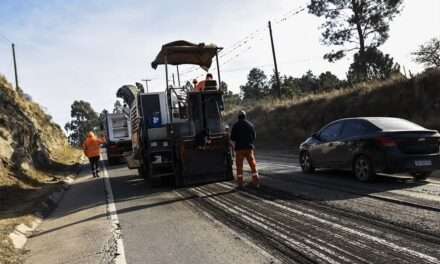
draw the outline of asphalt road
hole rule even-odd
[[[129,170],[124,166],[116,166],[108,169],[114,195],[114,199],[121,228],[127,263],[220,263],[276,263],[277,261],[262,250],[233,232],[221,224],[211,219],[200,211],[193,209],[187,201],[194,197],[183,197],[175,190],[163,188],[147,189],[142,179],[137,175],[137,171]]]
[[[302,175],[295,159],[288,156],[261,154],[257,157],[263,184],[259,190],[248,187],[238,191],[232,181],[176,190],[165,188],[148,189],[136,171],[129,170],[123,165],[108,168],[123,238],[127,263],[341,263],[440,263],[440,181],[433,179],[422,182],[415,182],[408,176],[380,176],[375,183],[359,183],[348,172],[320,171],[313,175]]]

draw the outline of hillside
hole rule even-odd
[[[337,90],[330,92],[312,95],[302,98],[286,100],[266,100],[250,103],[240,106],[228,107],[226,117],[229,123],[235,122],[237,110],[242,109],[247,110],[249,119],[255,124],[257,131],[257,145],[267,148],[288,148],[295,152],[300,143],[307,137],[327,123],[340,118],[366,116],[390,116],[408,119],[428,128],[440,130],[440,72],[438,68],[409,79],[402,78],[379,82],[373,82],[361,84],[351,89]]]
[[[42,199],[55,188],[59,187],[62,176],[70,172],[76,166],[81,153],[68,145],[67,140],[61,128],[51,121],[51,117],[45,113],[37,103],[31,101],[29,97],[15,91],[2,75],[0,78],[0,263],[14,263],[18,261],[6,235],[11,231],[15,224],[22,222],[31,217],[32,209]]]

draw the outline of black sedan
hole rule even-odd
[[[424,180],[435,170],[440,169],[440,134],[435,130],[430,130],[404,119],[385,117],[367,117],[363,118],[350,118],[337,120],[328,124],[301,144],[299,159],[302,170],[306,173],[312,173],[317,168],[346,169],[352,170],[359,181],[368,181],[373,180],[378,172],[393,174],[394,173],[410,173],[417,180]]]

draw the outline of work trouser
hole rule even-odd
[[[259,186],[259,176],[258,174],[256,161],[255,157],[254,150],[250,149],[248,150],[236,150],[236,163],[237,177],[238,185],[241,186],[243,185],[243,167],[244,159],[246,159],[251,169],[252,177],[252,181],[255,186]]]
[[[91,169],[93,176],[97,176],[99,171],[99,164],[100,156],[95,156],[97,157],[89,157],[89,161],[90,163]]]

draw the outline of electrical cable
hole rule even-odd
[[[263,39],[262,34],[267,31],[267,27],[261,27],[248,34],[244,37],[230,46],[221,51],[218,58],[227,58],[219,65],[223,66],[240,57],[254,47],[251,43],[255,40],[259,41]],[[276,19],[274,19],[274,23],[277,24],[284,23],[292,17],[301,13],[307,8],[303,7],[299,7],[291,10],[280,17]],[[181,76],[187,75],[190,73],[200,70],[196,65],[190,69],[182,73]],[[203,77],[204,74],[197,73],[195,78]],[[217,70],[217,66],[214,66],[211,71]]]
[[[3,34],[0,32],[0,37],[12,44],[13,42]]]

